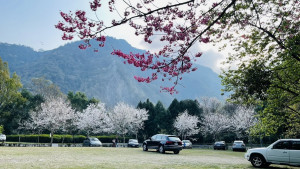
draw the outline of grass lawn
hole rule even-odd
[[[220,151],[198,149],[184,150],[180,152],[180,154],[176,155],[171,152],[166,152],[166,154],[161,154],[154,151],[143,152],[141,148],[112,148],[100,147],[102,148],[88,147],[0,147],[0,168],[6,168],[10,169],[23,168],[78,168],[131,168],[164,168],[168,169],[173,168],[183,169],[190,168],[217,168],[215,169],[224,168],[253,168],[249,162],[244,157],[244,152]],[[271,165],[271,168],[294,168],[287,166]]]

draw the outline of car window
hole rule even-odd
[[[273,148],[274,149],[289,149],[290,145],[291,144],[287,141],[283,141],[281,142],[280,142],[274,145]]]
[[[92,138],[89,140],[94,141],[98,141],[98,139],[96,138]]]
[[[170,141],[182,141],[177,137],[168,137]]]
[[[157,135],[155,135],[151,137],[151,140],[156,140]]]
[[[291,149],[294,150],[300,150],[300,141],[293,141],[292,144]]]

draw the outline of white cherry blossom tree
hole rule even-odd
[[[181,135],[182,139],[186,139],[186,136],[188,136],[192,135],[197,134],[200,130],[197,125],[200,122],[197,116],[193,116],[188,114],[187,110],[184,111],[184,112],[178,115],[174,123],[174,126],[180,135]]]
[[[245,137],[243,136],[249,135],[251,126],[254,126],[257,121],[257,119],[255,116],[256,113],[255,112],[253,107],[249,107],[239,106],[235,111],[232,117],[232,119],[231,121],[233,130],[236,134],[238,138]]]
[[[109,132],[111,128],[111,124],[106,111],[105,104],[101,103],[97,103],[99,104],[90,104],[83,112],[78,114],[78,119],[76,123],[76,125],[79,130],[86,131],[87,135],[88,136],[93,133],[94,134],[104,132]]]
[[[41,104],[41,110],[37,111],[35,115],[32,114],[31,119],[33,123],[32,127],[37,128],[38,128],[50,130],[51,142],[52,145],[53,141],[53,135],[56,131],[65,129],[68,124],[71,120],[75,118],[75,111],[72,109],[70,104],[64,99],[60,97],[58,98],[46,100],[44,103]]]
[[[123,136],[123,141],[125,144],[125,138],[126,134],[132,133],[137,135],[138,130],[143,128],[144,126],[144,121],[148,119],[148,111],[147,111],[143,109],[137,109],[127,104],[123,103],[119,103],[114,107],[113,111],[109,112],[109,117],[111,121],[112,127],[112,131]]]
[[[231,118],[228,116],[220,112],[215,112],[217,113],[206,113],[204,116],[203,120],[202,132],[203,130],[205,134],[212,134],[215,141],[217,137],[222,131],[231,129]]]

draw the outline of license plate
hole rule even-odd
[[[174,143],[174,145],[178,145],[178,143]]]

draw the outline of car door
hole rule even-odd
[[[295,165],[300,165],[300,141],[292,141],[291,145],[290,156],[290,164]]]
[[[157,135],[155,135],[151,137],[149,141],[147,141],[147,144],[148,148],[153,149],[154,148]]]
[[[290,150],[290,141],[280,141],[274,145],[269,149],[268,149],[267,153],[268,161],[272,162],[273,163],[281,163],[288,164],[290,159],[289,160],[290,153],[289,148]]]
[[[158,135],[157,134],[156,139],[153,143],[153,145],[154,147],[152,148],[157,149],[158,149],[160,144],[161,138],[162,140],[162,135]]]

